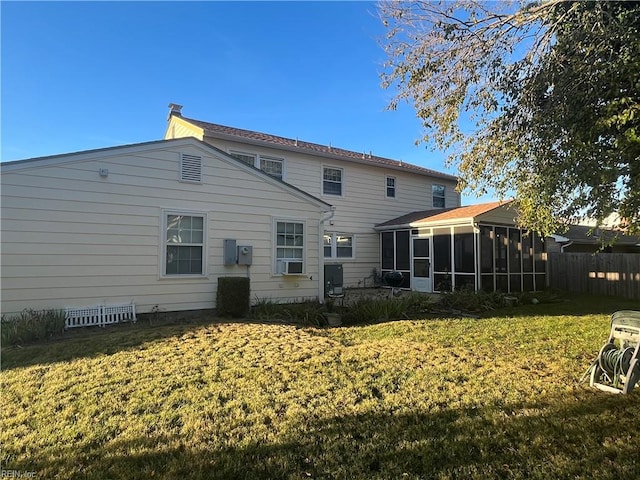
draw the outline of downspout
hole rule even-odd
[[[320,304],[324,303],[324,289],[325,285],[324,266],[324,244],[323,240],[324,232],[324,224],[335,216],[336,207],[331,205],[331,210],[325,214],[327,215],[319,220],[318,233],[319,250],[318,255],[318,299]]]
[[[561,244],[560,250],[561,248],[561,253],[565,253],[565,249],[573,244],[573,241],[570,241],[566,243],[562,245]]]
[[[481,249],[480,242],[481,241],[479,223],[472,221],[472,225],[474,237],[474,275],[475,293],[479,292],[481,288],[481,264],[480,253]]]
[[[560,251],[561,253],[565,253],[565,249],[573,244],[573,241],[566,237],[561,236],[556,234],[549,235],[556,243],[560,244]]]

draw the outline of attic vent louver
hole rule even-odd
[[[202,179],[201,180],[202,168],[202,157],[193,155],[182,154],[181,158],[180,181],[193,182],[200,183]]]

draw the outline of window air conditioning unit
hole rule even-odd
[[[299,275],[303,274],[303,261],[287,260],[278,260],[278,273],[285,275]]]

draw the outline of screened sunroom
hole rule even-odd
[[[381,269],[382,275],[392,271],[399,271],[403,278],[401,288],[424,292],[443,292],[464,289],[490,291],[515,292],[542,290],[546,285],[546,256],[544,239],[534,233],[518,228],[514,221],[515,213],[506,203],[494,202],[472,206],[415,212],[375,226],[380,233]]]

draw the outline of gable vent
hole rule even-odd
[[[193,155],[182,154],[181,158],[180,177],[181,181],[201,183],[202,179],[202,157]]]

